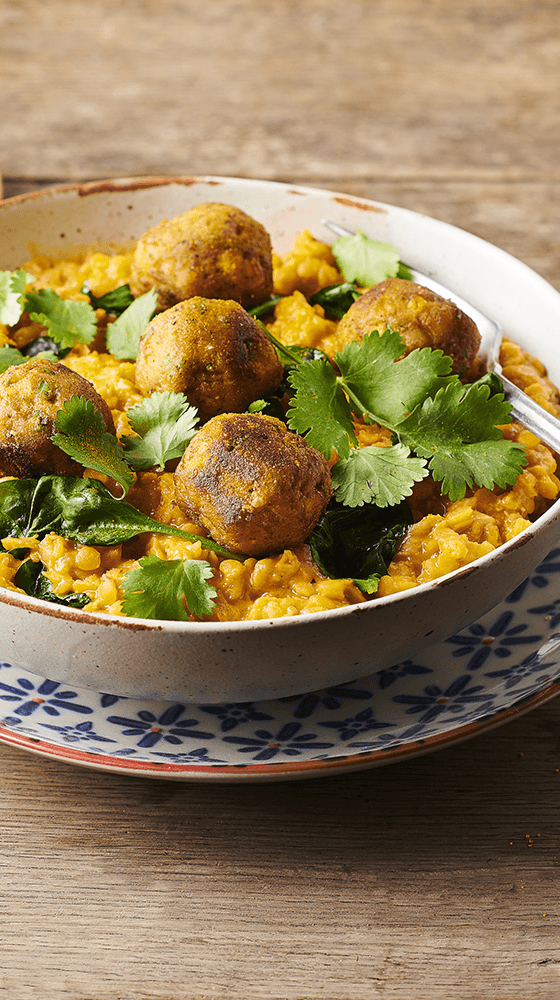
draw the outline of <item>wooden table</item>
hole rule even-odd
[[[435,754],[363,773],[294,783],[246,786],[177,784],[90,771],[0,747],[1,893],[0,997],[10,1000],[254,1000],[555,1000],[560,994],[560,701],[555,700],[500,729]],[[4,0],[0,7],[0,166],[7,196],[61,181],[159,173],[237,174],[321,185],[410,207],[469,229],[523,259],[560,289],[559,136],[560,1],[556,0],[346,0],[157,0],[49,0]]]

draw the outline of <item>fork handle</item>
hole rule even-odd
[[[512,406],[512,417],[516,419],[556,452],[560,454],[560,420],[545,410],[530,397],[516,386],[498,370],[499,377],[503,383],[505,396]]]

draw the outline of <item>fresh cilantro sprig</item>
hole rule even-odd
[[[131,471],[156,467],[161,471],[170,459],[179,458],[195,432],[198,419],[197,409],[189,404],[184,394],[171,392],[157,393],[127,411],[131,427],[136,434],[124,436],[119,442],[116,436],[106,431],[101,414],[92,401],[83,396],[72,396],[56,414],[56,431],[52,436],[53,442],[72,458],[81,464],[111,477],[121,485],[125,496],[135,479]]]
[[[134,300],[127,285],[123,285],[101,297],[94,296],[86,285],[84,289],[92,302],[74,301],[61,298],[53,289],[47,288],[25,294],[25,285],[34,279],[23,270],[13,271],[0,271],[0,322],[10,326],[16,324],[26,310],[32,320],[45,326],[52,340],[63,349],[70,349],[77,343],[89,344],[95,336],[97,329],[95,309],[101,307],[107,311],[119,314],[117,319],[107,327],[107,348],[116,358],[127,360],[136,360],[140,337],[156,310],[157,296],[153,290]]]
[[[195,434],[198,421],[198,412],[196,407],[191,406],[183,393],[164,391],[154,393],[142,403],[128,409],[127,416],[131,427],[135,434],[125,436],[120,440],[125,450],[125,457],[130,466],[137,470],[154,468],[163,470],[167,461],[181,457],[187,444]]]
[[[14,272],[5,270],[0,271],[0,322],[8,326],[12,326],[16,324],[24,311],[25,285],[34,279],[21,268]]]
[[[124,497],[135,479],[125,459],[123,449],[114,435],[107,432],[100,412],[92,401],[83,396],[73,395],[56,414],[56,431],[52,436],[52,442],[76,461],[85,467],[109,476],[121,485]]]
[[[429,460],[429,468],[434,480],[442,482],[442,492],[449,495],[452,501],[464,497],[466,487],[477,485],[491,489],[496,485],[502,488],[513,484],[526,461],[524,449],[520,445],[505,439],[496,425],[510,423],[511,406],[500,393],[492,395],[489,384],[462,385],[458,380],[450,382],[402,421],[398,428],[399,440],[411,447],[416,454]]]
[[[89,303],[63,299],[50,288],[46,288],[35,292],[29,292],[25,297],[25,309],[33,321],[40,323],[46,327],[51,338],[63,348],[71,348],[76,343],[89,344],[95,336],[97,329],[95,311]]]
[[[208,582],[213,573],[212,567],[206,560],[161,560],[157,556],[152,555],[139,559],[139,568],[130,571],[123,579],[124,598],[122,604],[122,610],[128,616],[152,619],[175,620],[187,620],[193,615],[199,618],[212,614],[215,606],[214,601],[217,595],[216,589]]]
[[[29,358],[23,355],[17,348],[9,346],[4,346],[0,348],[0,374],[7,370],[9,367],[27,362]]]
[[[115,321],[107,326],[106,335],[106,341],[109,352],[119,359],[135,361],[138,355],[140,337],[144,332],[156,309],[157,303],[157,294],[151,290],[134,300],[119,316]]]
[[[411,495],[414,484],[425,478],[429,472],[424,459],[410,456],[410,450],[403,443],[387,447],[369,446],[351,450],[347,458],[339,460],[334,466],[332,472],[332,485],[338,500],[349,507],[354,507],[374,503],[379,507],[387,507],[399,502],[396,497],[404,498]]]
[[[395,277],[411,279],[412,274],[408,267],[400,261],[398,248],[393,245],[371,239],[358,230],[355,235],[339,237],[332,246],[332,251],[341,272],[347,281],[354,282],[363,287],[368,287],[387,279]]]
[[[504,438],[495,425],[511,422],[510,407],[502,394],[494,394],[485,380],[465,387],[454,374],[450,376],[451,360],[438,350],[420,349],[402,357],[406,346],[397,332],[386,330],[382,336],[376,331],[365,336],[361,345],[354,341],[334,357],[340,374],[324,359],[297,366],[288,377],[294,392],[287,415],[288,425],[306,437],[309,443],[329,459],[334,449],[340,458],[332,470],[335,495],[350,507],[372,502],[381,507],[398,503],[411,493],[413,484],[430,472],[453,501],[462,498],[471,485],[504,487],[513,484],[527,461],[523,447]],[[388,448],[358,449],[353,424],[354,415],[378,423],[394,431],[395,442]]]

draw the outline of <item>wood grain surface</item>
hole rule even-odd
[[[560,703],[558,699],[491,733],[429,756],[367,772],[294,783],[246,786],[178,784],[89,771],[0,746],[0,921],[0,997],[9,1000],[471,1000],[556,1000],[560,995]],[[560,289],[560,2],[556,0],[346,0],[119,0],[0,0],[0,165],[6,196],[69,180],[148,174],[231,174],[321,185],[409,207],[475,232],[527,262]]]

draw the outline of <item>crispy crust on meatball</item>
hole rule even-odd
[[[136,381],[141,391],[147,395],[155,391],[170,390],[184,393],[191,404],[197,406],[202,421],[223,412],[243,412],[251,402],[275,390],[282,379],[283,369],[275,349],[261,326],[235,301],[193,297],[157,315],[149,324],[141,340],[136,367]]]
[[[0,467],[2,474],[20,477],[32,477],[48,474],[80,476],[84,469],[51,441],[51,437],[55,429],[56,414],[72,396],[84,396],[94,404],[101,414],[107,431],[111,433],[115,432],[112,416],[108,406],[89,381],[60,363],[38,358],[16,366],[12,366],[0,375]]]
[[[196,295],[211,298],[233,299],[248,309],[267,300],[272,292],[272,251],[270,238],[263,226],[240,209],[220,203],[202,203],[170,221],[165,220],[145,233],[138,242],[133,259],[130,281],[131,294],[138,296],[152,289],[158,294],[158,309],[166,309],[178,302]]]
[[[281,421],[265,415],[243,413],[217,415],[197,433],[188,446],[174,475],[177,503],[186,514],[204,527],[216,541],[233,551],[256,557],[296,547],[304,542],[324,511],[333,492],[328,464],[321,454],[307,444],[303,438],[289,431]]]
[[[474,322],[453,303],[427,288],[405,279],[394,278],[376,284],[357,299],[340,321],[337,331],[337,339],[341,346],[354,340],[361,341],[365,335],[375,329],[381,333],[388,327],[399,332],[405,343],[407,354],[417,348],[440,349],[453,360],[452,372],[462,377],[470,371],[480,344],[480,335]]]

